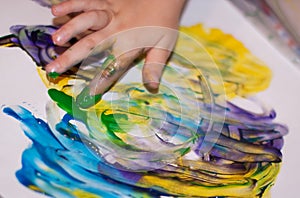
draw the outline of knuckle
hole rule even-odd
[[[86,13],[85,13],[87,18],[89,18],[90,22],[92,22],[93,25],[92,25],[91,29],[96,30],[100,29],[108,25],[111,20],[111,15],[110,17],[109,12],[102,10],[93,10]]]
[[[86,13],[88,16],[89,17],[92,19],[96,19],[99,18],[98,12],[95,10],[91,10],[93,11],[90,11]]]
[[[97,45],[97,42],[92,38],[85,38],[83,41],[83,43],[86,49],[91,50]]]

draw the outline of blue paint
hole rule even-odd
[[[129,172],[116,169],[106,164],[98,157],[83,143],[82,138],[88,138],[78,134],[76,127],[68,122],[73,119],[70,115],[66,115],[57,128],[62,134],[56,134],[51,131],[47,123],[40,119],[34,117],[29,111],[22,107],[18,106],[8,107],[3,109],[4,112],[20,121],[22,128],[27,136],[33,141],[32,146],[24,151],[22,157],[22,168],[16,174],[19,181],[26,186],[35,186],[41,189],[46,194],[50,193],[55,197],[73,197],[72,192],[77,189],[104,197],[131,197],[132,194],[136,197],[153,196],[158,192],[153,191],[143,191],[138,187],[133,186],[141,177],[139,173]],[[75,140],[72,140],[75,136],[79,138]],[[64,190],[65,187],[71,191]]]

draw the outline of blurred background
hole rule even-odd
[[[267,37],[271,44],[275,47],[288,58],[292,61],[292,63],[299,66],[300,60],[300,25],[299,21],[300,15],[300,0],[230,0],[242,13],[251,24],[259,31],[265,36]]]

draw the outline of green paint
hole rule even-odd
[[[85,87],[81,93],[77,96],[76,100],[76,104],[80,107],[84,109],[88,108],[95,105],[96,104],[101,100],[102,96],[102,94],[92,95],[90,95],[90,89],[89,87]]]
[[[102,95],[104,94],[91,95],[90,93],[90,89],[89,87],[85,87],[81,93],[77,96],[76,101],[77,105],[81,108],[86,109],[91,107],[98,103],[102,98]],[[104,62],[102,66],[105,68],[106,67],[114,61],[116,60],[115,56],[113,55],[109,55]],[[108,91],[110,88],[109,86]]]
[[[54,89],[50,89],[49,88],[48,93],[52,100],[56,102],[58,106],[71,115],[76,119],[80,120],[86,123],[87,121],[87,117],[86,112],[80,109],[80,108],[73,98],[70,96],[61,91]],[[115,133],[116,132],[121,132],[122,130],[118,125],[116,119],[123,119],[128,120],[127,115],[123,114],[119,114],[113,115],[112,114],[106,115],[104,111],[101,115],[99,122],[100,121],[101,122],[105,125],[107,129],[106,133],[109,139],[115,144],[128,149],[136,150],[138,149],[134,147],[123,142]]]
[[[57,103],[57,105],[69,114],[73,116],[75,118],[79,120],[86,121],[86,112],[82,111],[76,104],[73,98],[70,96],[61,91],[54,89],[50,89],[49,88],[48,93],[51,99]]]
[[[102,68],[105,68],[114,61],[116,61],[116,60],[115,56],[111,54],[112,55],[107,56],[107,57],[102,66],[104,67]]]
[[[119,126],[118,122],[122,122],[122,120],[124,120],[128,121],[128,116],[125,114],[119,114],[121,113],[114,114],[110,114],[106,115],[105,110],[101,115],[100,120],[106,127],[107,128],[107,132],[106,133],[109,139],[115,144],[126,149],[137,151],[140,150],[134,146],[130,145],[126,143],[115,134],[116,133],[127,133]]]
[[[190,153],[191,148],[190,147],[186,148],[181,148],[174,151],[180,153],[181,157],[182,156],[188,153],[189,151]]]
[[[109,131],[111,131],[119,133],[127,133],[121,128],[120,127],[118,123],[124,121],[128,121],[128,116],[125,114],[115,113],[117,114],[111,114],[107,115],[102,113],[101,120],[106,126]],[[118,121],[118,122],[116,121],[117,119]]]
[[[119,126],[117,122],[114,117],[114,114],[112,114],[106,115],[104,111],[101,115],[101,122],[105,125],[107,129],[107,133],[109,136],[109,137],[113,139],[116,144],[116,140],[118,141],[118,145],[122,144],[124,144],[122,140],[114,133],[117,132],[121,132],[122,130]],[[123,146],[125,145],[121,145]]]
[[[48,76],[51,78],[56,79],[58,77],[59,77],[60,74],[56,72],[51,72],[47,74],[49,75]]]

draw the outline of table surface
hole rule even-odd
[[[216,27],[222,29],[224,32],[233,34],[239,40],[241,40],[250,51],[265,62],[273,70],[273,79],[270,87],[265,91],[258,94],[258,97],[267,104],[275,108],[278,115],[277,120],[288,125],[290,132],[285,138],[285,145],[283,151],[283,160],[282,167],[275,186],[272,191],[272,197],[296,197],[298,185],[298,176],[300,179],[300,161],[297,146],[300,145],[300,134],[298,135],[300,128],[300,123],[297,115],[300,111],[299,103],[300,99],[300,93],[297,91],[300,85],[300,67],[296,67],[274,47],[270,44],[267,38],[253,27],[235,7],[225,0],[190,0],[187,5],[181,23],[185,25],[191,25],[199,22],[203,23],[208,27]],[[7,105],[22,105],[28,108],[34,112],[36,116],[44,117],[45,112],[44,108],[48,99],[46,88],[41,81],[31,60],[22,50],[5,48],[0,48],[0,60],[1,70],[0,87],[1,93],[0,102],[0,106]],[[21,166],[21,156],[22,152],[30,143],[19,127],[16,121],[0,112],[0,197],[9,198],[22,196],[24,198],[44,197],[41,195],[31,191],[19,184],[14,174]],[[20,24],[28,25],[47,24],[51,24],[52,17],[49,9],[41,7],[29,0],[2,0],[2,5],[6,5],[1,9],[0,16],[0,35],[9,34],[9,26]]]

